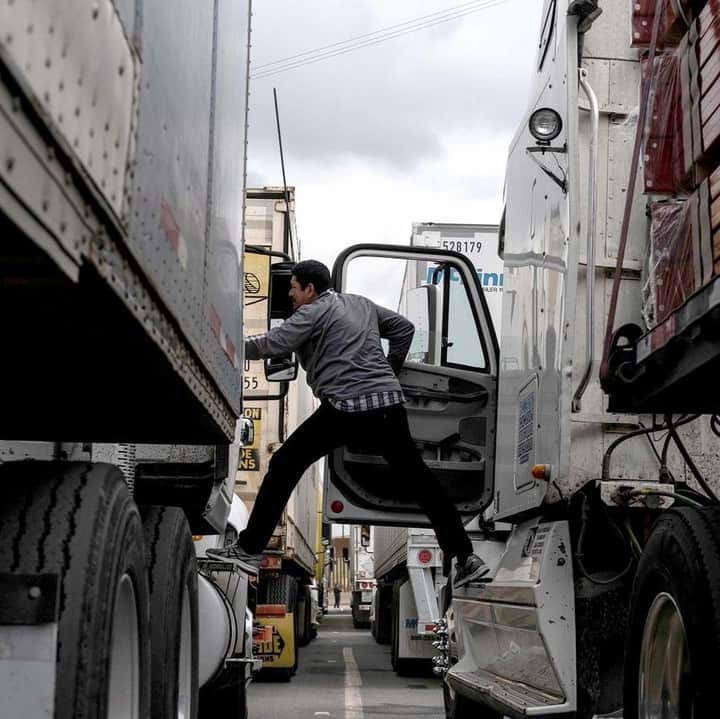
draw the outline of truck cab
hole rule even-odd
[[[686,3],[687,17],[668,16],[685,34],[679,45],[661,19],[672,3],[578,0],[544,0],[531,95],[509,151],[498,252],[504,261],[504,288],[499,338],[473,264],[449,248],[356,245],[339,255],[332,274],[336,291],[362,294],[407,316],[417,328],[401,377],[412,435],[428,466],[435,472],[466,520],[476,551],[491,567],[486,580],[455,590],[450,579],[440,595],[436,667],[443,680],[447,717],[569,716],[586,718],[623,709],[625,717],[650,716],[662,704],[673,716],[712,715],[712,683],[701,668],[720,648],[701,627],[718,624],[711,600],[720,579],[720,562],[696,561],[698,545],[718,551],[718,500],[710,478],[717,474],[717,453],[707,448],[716,420],[692,433],[677,429],[718,408],[707,373],[692,375],[693,367],[710,367],[715,278],[649,334],[642,296],[648,279],[648,220],[658,200],[646,176],[643,196],[638,159],[652,157],[636,114],[641,78],[640,56],[628,28],[644,6],[656,47],[678,55],[680,69],[696,62],[698,41],[706,59],[715,52],[703,35],[718,13],[714,3]],[[348,445],[331,455],[324,504],[327,519],[347,523],[427,527],[410,487],[398,486],[384,461],[369,447]],[[674,202],[702,202],[703,187],[712,194],[717,157],[704,155],[693,169],[699,182]],[[642,88],[640,118],[657,119],[646,107],[653,93]],[[609,352],[615,382],[599,381]],[[653,363],[651,354],[657,342],[667,351]],[[628,352],[633,361],[617,370]],[[688,108],[675,104],[681,118]],[[654,402],[643,401],[643,387]]]

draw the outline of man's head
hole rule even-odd
[[[319,261],[313,260],[305,260],[296,264],[293,269],[290,286],[289,296],[293,305],[293,309],[297,310],[300,306],[311,303],[330,286],[330,273],[327,267]]]

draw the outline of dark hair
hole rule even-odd
[[[306,288],[308,284],[312,283],[317,294],[320,294],[330,287],[331,280],[328,268],[321,262],[314,260],[306,260],[297,263],[292,270],[292,274],[295,278],[302,289]]]

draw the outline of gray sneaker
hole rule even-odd
[[[453,583],[454,588],[460,588],[472,582],[483,581],[489,581],[483,578],[489,573],[489,568],[481,558],[474,554],[470,554],[461,565],[460,561],[456,565],[455,577]]]
[[[251,572],[257,574],[262,560],[263,554],[254,554],[246,552],[242,547],[236,544],[232,544],[225,547],[206,549],[207,558],[234,563]]]

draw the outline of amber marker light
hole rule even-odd
[[[546,481],[550,479],[550,465],[544,464],[538,464],[534,465],[531,471],[532,475],[535,479],[542,480],[546,480]]]

